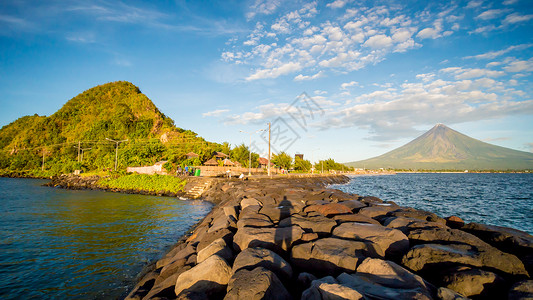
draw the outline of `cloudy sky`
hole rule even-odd
[[[50,115],[71,98],[91,87],[111,81],[126,80],[135,84],[167,115],[174,119],[177,126],[192,130],[209,140],[219,142],[228,141],[233,145],[251,142],[249,133],[266,128],[268,121],[272,123],[274,150],[301,153],[313,161],[330,157],[342,162],[365,159],[387,152],[412,140],[440,122],[467,135],[490,143],[524,151],[533,151],[533,4],[530,0],[414,1],[293,1],[271,0],[231,1],[41,1],[7,0],[0,3],[0,126],[6,125],[23,115]],[[259,152],[266,152],[265,131],[252,134],[252,147]]]

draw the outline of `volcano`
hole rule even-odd
[[[452,129],[443,124],[437,124],[427,132],[405,145],[379,156],[365,160],[346,163],[347,165],[359,168],[376,169],[380,168],[393,169],[424,170],[520,170],[533,169],[533,153],[515,150],[486,143],[467,136]]]

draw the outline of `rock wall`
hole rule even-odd
[[[205,198],[218,204],[208,216],[202,221],[169,252],[155,264],[154,269],[142,278],[126,299],[396,299],[528,299],[533,298],[533,283],[529,275],[533,270],[533,236],[511,229],[472,223],[465,225],[457,216],[444,219],[432,213],[399,206],[392,202],[385,202],[375,197],[364,197],[326,188],[327,184],[348,181],[344,176],[336,177],[218,181],[204,194]]]

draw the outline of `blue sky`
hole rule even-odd
[[[313,161],[330,157],[342,162],[365,159],[387,152],[412,140],[438,123],[443,123],[467,135],[490,143],[524,151],[533,151],[533,3],[529,0],[473,1],[285,1],[281,0],[221,1],[8,1],[0,2],[0,126],[6,125],[23,115],[51,115],[71,98],[91,87],[111,81],[124,80],[132,82],[180,127],[193,130],[210,141],[248,144],[250,136],[239,131],[253,132],[265,128],[268,121],[273,124],[274,150],[301,153]],[[259,152],[267,152],[262,131],[252,135],[254,149]]]

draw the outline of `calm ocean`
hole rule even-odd
[[[0,299],[114,299],[122,297],[135,284],[136,278],[146,265],[158,258],[185,233],[188,228],[196,223],[211,210],[212,204],[199,201],[182,201],[175,198],[123,194],[84,190],[76,191],[50,188],[41,186],[46,180],[0,178]]]
[[[375,196],[388,201],[393,201],[399,205],[421,209],[433,212],[442,217],[456,215],[468,222],[476,222],[509,227],[525,231],[533,235],[533,174],[503,174],[449,173],[401,173],[396,175],[378,176],[354,176],[348,184],[331,186],[347,192],[366,196]]]

